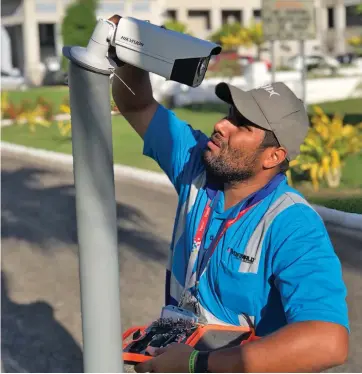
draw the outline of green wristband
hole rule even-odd
[[[195,350],[191,353],[189,360],[189,373],[195,373],[195,365],[196,361],[199,351]]]

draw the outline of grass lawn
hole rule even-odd
[[[362,155],[356,155],[348,159],[344,168],[341,186],[336,190],[324,189],[317,193],[311,190],[310,186],[301,184],[296,186],[311,202],[329,207],[362,214],[362,175],[361,171]],[[135,167],[156,171],[161,171],[157,164],[149,158],[142,155],[142,140],[121,116],[112,116],[114,155],[114,162]],[[71,154],[71,139],[62,137],[55,123],[49,128],[39,127],[35,133],[31,133],[26,125],[22,126],[16,125],[2,128],[2,140],[31,147],[39,148]],[[225,106],[212,104],[205,106],[195,105],[183,108],[178,108],[174,110],[179,117],[192,125],[195,129],[199,129],[207,134],[211,133],[214,123],[225,114]],[[68,87],[57,88],[51,87],[46,87],[20,92],[9,92],[10,99],[18,103],[24,98],[36,100],[39,95],[53,101],[55,106],[59,106],[63,99],[68,96]],[[362,111],[359,98],[331,103],[318,104],[327,112],[331,113],[336,111],[347,114],[355,118],[357,123],[362,120]]]
[[[339,113],[348,115],[353,114],[358,114],[362,115],[361,99],[359,98],[355,98],[353,99],[344,100],[338,101],[326,102],[316,105],[320,105],[325,112],[329,113],[333,113],[337,112]]]
[[[19,104],[23,99],[35,102],[38,97],[42,97],[54,103],[54,109],[57,110],[60,104],[64,99],[69,97],[69,88],[66,86],[51,86],[45,87],[33,88],[22,91],[8,91],[9,99],[10,100],[17,104]],[[352,122],[358,122],[362,121],[362,114],[361,99],[359,98],[322,103],[317,105],[322,107],[323,110],[328,113],[333,113],[337,112],[341,114],[346,114],[346,120],[352,119]],[[212,105],[195,106],[191,106],[188,108],[198,111],[209,111],[209,110],[220,113],[224,113],[225,106],[217,104],[210,104]],[[309,112],[312,112],[312,105],[308,105]]]
[[[333,209],[347,212],[352,213],[362,214],[362,194],[357,194],[353,196],[344,196],[342,199],[340,196],[332,197],[326,197],[308,196],[309,202],[315,204],[327,207]]]
[[[155,171],[160,171],[160,169],[154,161],[147,157],[142,155],[143,142],[139,136],[121,116],[113,116],[112,124],[114,156],[114,162],[117,163]],[[38,148],[71,154],[72,150],[71,138],[65,138],[61,136],[55,122],[51,127],[47,128],[39,126],[35,133],[31,133],[26,125],[15,125],[2,128],[2,141]],[[178,109],[174,111],[183,119],[194,125],[194,127],[206,132],[210,133],[212,129],[212,123],[221,117],[219,113],[213,112],[208,114],[200,113],[193,113],[189,110],[183,109]]]

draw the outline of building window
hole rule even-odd
[[[237,23],[242,23],[242,11],[240,10],[222,10],[222,24],[232,23],[239,22]]]
[[[328,21],[328,27],[329,29],[333,29],[334,27],[334,9],[333,7],[329,7],[328,9],[327,7]]]
[[[35,6],[36,12],[43,13],[56,13],[56,2],[52,2],[42,1],[37,0],[35,4]]]
[[[53,46],[55,42],[54,28],[54,24],[39,24],[39,32],[40,46],[45,47],[49,46]]]
[[[194,23],[199,25],[203,24],[203,29],[211,30],[210,12],[209,11],[199,10],[191,10],[189,11],[188,12],[188,16],[190,20],[190,23],[194,24]]]
[[[4,26],[8,32],[9,34],[12,54],[12,67],[20,69],[23,73],[24,71],[24,58],[23,53],[24,47],[23,49],[22,27],[24,26],[17,25],[15,26]]]
[[[348,27],[352,27],[356,26],[361,27],[362,25],[362,14],[359,14],[357,11],[357,6],[353,5],[354,6],[346,6],[346,26]]]
[[[173,21],[177,21],[177,12],[176,10],[172,10],[168,9],[167,11],[166,9],[166,18]]]
[[[132,4],[132,11],[135,12],[148,12],[150,9],[150,4],[149,0],[135,0],[131,2]]]
[[[97,14],[101,14],[100,13],[113,15],[114,14],[120,14],[125,11],[124,10],[124,1],[121,0],[116,2],[99,1],[97,9]]]
[[[253,17],[254,19],[259,21],[260,19],[261,21],[261,9],[254,9],[253,12]]]

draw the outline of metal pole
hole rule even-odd
[[[306,41],[302,40],[300,42],[300,53],[302,62],[301,75],[301,86],[302,90],[301,98],[304,104],[306,104],[306,73],[305,54],[305,42]]]
[[[79,251],[80,281],[82,320],[84,354],[84,372],[123,372],[120,300],[120,280],[117,238],[116,208],[113,167],[112,135],[110,105],[109,75],[87,70],[71,61],[69,68],[70,106],[71,106],[73,159],[76,199],[76,211]]]
[[[270,41],[271,45],[271,66],[272,69],[271,74],[271,78],[273,84],[275,81],[276,66],[275,65],[275,41],[273,40]]]

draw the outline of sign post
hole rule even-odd
[[[283,41],[294,40],[300,41],[300,50],[302,62],[301,78],[302,92],[302,99],[305,103],[306,97],[306,91],[305,86],[306,82],[305,65],[305,40],[315,39],[316,35],[316,21],[314,0],[263,0],[262,7],[262,11],[263,31],[265,40],[271,41],[271,49],[272,59],[275,60],[275,40]],[[275,74],[273,73],[273,79],[275,79]],[[273,66],[276,61],[272,61]]]
[[[300,42],[300,53],[302,60],[301,79],[302,87],[302,91],[301,98],[303,101],[303,103],[305,103],[306,97],[306,73],[305,54],[305,42],[306,41],[302,40]]]
[[[271,71],[272,83],[276,82],[275,81],[276,64],[275,53],[275,41],[273,40],[270,41],[271,55],[271,61],[272,67],[271,65],[272,73]]]

